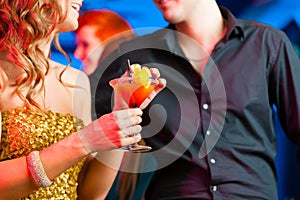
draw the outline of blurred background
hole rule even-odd
[[[297,50],[300,45],[300,0],[221,0],[217,0],[218,3],[230,9],[237,17],[259,21],[269,24],[279,29],[286,31],[288,35],[294,43]],[[142,2],[139,0],[84,0],[81,10],[82,12],[93,9],[106,8],[110,9],[116,12],[126,19],[127,19],[133,28],[156,27],[163,27],[167,25],[160,13],[155,6],[152,0],[143,0]],[[74,58],[73,54],[75,47],[75,38],[73,33],[65,33],[60,35],[60,41],[63,47],[72,58],[72,66],[81,69],[81,65],[80,61]],[[52,54],[53,59],[57,60],[63,63],[67,63],[67,60],[57,52],[53,47]]]
[[[284,31],[287,33],[299,55],[300,37],[300,0],[217,0],[218,3],[230,9],[238,18],[249,19],[266,23]],[[126,19],[134,29],[149,27],[153,27],[157,28],[164,27],[168,24],[164,20],[152,1],[153,0],[84,0],[83,4],[82,11],[95,9],[106,8],[110,9],[116,12]],[[287,140],[276,118],[276,128],[278,136],[278,153],[276,158],[278,171],[279,191],[279,200],[300,200],[300,192],[299,188],[300,178],[300,168],[296,158],[297,146]],[[59,38],[63,49],[72,57],[72,67],[82,69],[81,62],[74,57],[73,54],[75,47],[75,38],[74,33],[62,33]],[[66,64],[67,60],[55,50],[53,46],[51,57],[57,61]]]

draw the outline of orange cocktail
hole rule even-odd
[[[119,95],[122,99],[128,106],[130,108],[140,107],[140,106],[151,93],[155,87],[158,83],[157,79],[151,77],[151,73],[149,67],[142,67],[137,64],[135,64],[128,67],[132,67],[132,73],[129,73],[129,77],[124,76],[110,81],[110,85],[114,88],[115,95]],[[150,146],[140,145],[136,143],[122,149],[133,152],[143,152],[148,151],[152,149]]]
[[[150,85],[146,87],[138,81],[131,77],[120,77],[122,78],[115,79],[110,81],[110,85],[114,88],[114,91],[118,93],[121,97],[127,104],[130,108],[139,107],[154,89],[154,85],[158,83],[158,81],[156,80],[151,80],[151,84]]]
[[[155,84],[159,84],[157,80],[149,80],[152,82],[146,86],[136,79],[132,77],[122,77],[120,78],[114,79],[110,81],[110,85],[114,88],[114,90],[123,100],[130,108],[139,107],[150,94],[153,91]],[[150,146],[140,145],[137,143],[123,148],[123,150],[134,152],[144,152],[149,151],[152,149]]]

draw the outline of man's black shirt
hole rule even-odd
[[[167,29],[163,29],[124,44],[108,58],[90,80],[92,84],[98,83],[96,91],[92,89],[92,95],[96,95],[94,103],[98,117],[111,111],[112,103],[112,89],[107,82],[123,74],[127,68],[125,60],[130,59],[131,63],[137,63],[158,68],[162,77],[167,80],[167,86],[151,103],[144,111],[143,118],[143,125],[149,127],[141,132],[147,144],[153,147],[153,155],[157,157],[158,166],[165,161],[159,158],[170,159],[170,164],[156,171],[146,193],[146,199],[254,199],[264,199],[273,200],[277,199],[277,182],[274,158],[276,154],[276,136],[273,119],[274,115],[273,105],[277,107],[278,115],[282,126],[289,138],[296,143],[300,144],[300,62],[287,37],[284,33],[264,24],[250,21],[236,19],[227,9],[222,8],[222,13],[228,24],[228,31],[225,37],[216,45],[206,66],[204,76],[198,75],[178,45],[174,31],[174,26],[170,25]],[[156,124],[149,128],[154,119]]]

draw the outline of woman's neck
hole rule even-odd
[[[49,57],[50,55],[51,45],[52,41],[48,41],[44,43],[40,46],[40,48],[46,57]]]
[[[51,45],[55,35],[54,31],[50,36],[43,41],[43,43],[41,43],[39,47],[42,51],[44,53],[45,57],[50,57]]]

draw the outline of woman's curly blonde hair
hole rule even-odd
[[[15,92],[27,103],[39,107],[39,105],[33,100],[35,95],[43,90],[45,76],[49,70],[49,55],[44,55],[44,52],[40,49],[41,45],[50,42],[51,36],[56,25],[64,19],[65,15],[63,12],[58,0],[0,0],[0,50],[7,52],[7,56],[10,61],[17,66],[24,72],[16,79],[14,85],[17,88]],[[28,93],[24,97],[21,92],[28,89]]]

